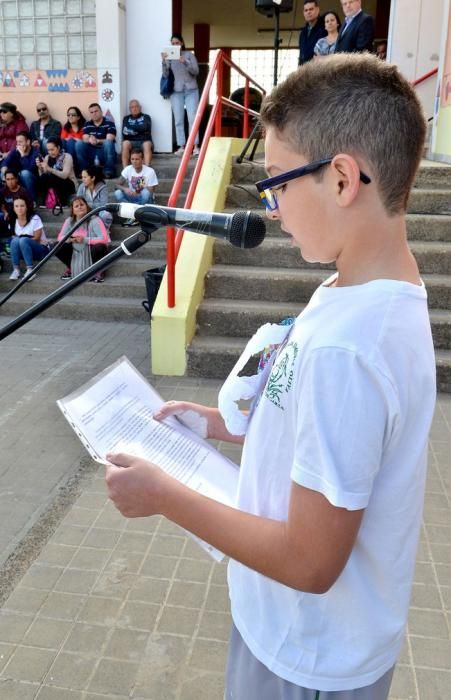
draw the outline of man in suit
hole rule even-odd
[[[362,11],[362,0],[341,0],[341,3],[345,17],[345,19],[340,29],[335,49],[335,53],[340,52],[359,52],[367,50],[372,52],[374,36],[374,21],[373,17]]]
[[[306,23],[301,30],[299,37],[299,66],[312,59],[314,54],[314,47],[319,39],[326,36],[327,32],[324,27],[324,19],[320,15],[319,0],[304,0],[303,11]]]

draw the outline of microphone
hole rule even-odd
[[[108,204],[107,209],[118,213],[121,218],[136,219],[138,223],[155,225],[159,227],[170,226],[227,240],[233,245],[240,248],[254,248],[261,244],[265,236],[266,230],[265,222],[262,217],[250,211],[238,211],[232,214],[193,211],[188,209],[174,208],[152,205],[137,205],[128,203],[114,205]]]

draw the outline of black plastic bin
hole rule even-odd
[[[143,273],[146,287],[147,296],[147,300],[142,301],[142,305],[147,312],[151,314],[156,297],[158,293],[159,289],[166,267],[164,264],[163,266],[152,268]]]

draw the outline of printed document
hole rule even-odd
[[[108,464],[105,454],[123,452],[138,456],[153,462],[180,482],[204,495],[230,506],[235,505],[238,476],[238,467],[218,452],[215,448],[172,416],[161,422],[154,420],[153,415],[164,402],[155,390],[125,356],[100,373],[79,389],[57,402],[60,409],[92,457],[99,463]],[[201,542],[195,538],[218,561],[224,556],[208,544]]]

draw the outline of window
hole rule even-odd
[[[97,68],[95,0],[0,0],[0,70],[21,70],[81,68],[92,69]]]

